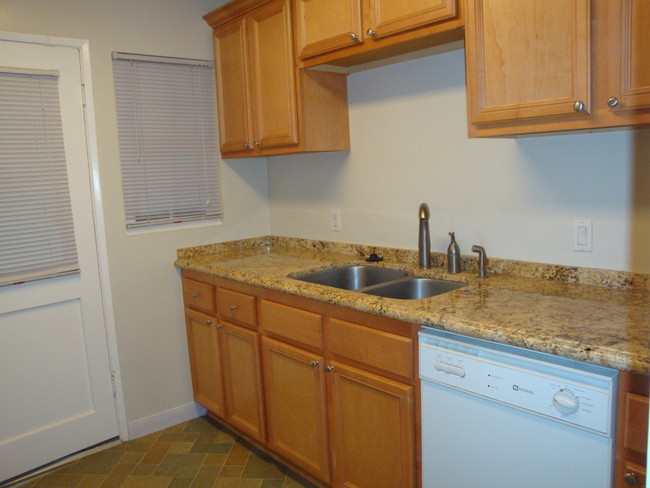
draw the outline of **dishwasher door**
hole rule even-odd
[[[524,349],[439,331],[423,330],[420,334],[420,362],[423,488],[611,488],[613,480],[614,438],[614,402],[618,373],[614,370]]]
[[[422,450],[423,488],[611,488],[613,477],[613,443],[611,439],[460,391],[428,381],[422,381]]]

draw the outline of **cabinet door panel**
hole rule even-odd
[[[192,379],[195,401],[217,415],[223,417],[225,413],[222,372],[220,359],[219,342],[216,326],[216,319],[186,308],[186,320]]]
[[[564,115],[575,117],[574,105],[578,100],[584,104],[583,114],[589,114],[591,105],[590,40],[590,4],[588,0],[537,0],[533,2],[523,2],[519,0],[469,0],[468,5],[467,40],[466,49],[468,88],[471,122],[477,124]]]
[[[369,0],[370,7],[369,12],[370,16],[369,27],[375,31],[374,38],[379,38],[430,24],[456,15],[456,0],[403,0],[399,2],[392,0]]]
[[[610,79],[611,96],[617,97],[619,103],[614,110],[650,107],[650,60],[648,54],[650,43],[650,2],[643,0],[620,0],[610,2],[611,39],[610,48],[611,65]]]
[[[251,119],[252,121],[251,102],[248,95],[249,91],[249,85],[245,37],[245,28],[243,20],[237,20],[214,30],[214,45],[216,68],[217,95],[219,118],[220,147],[222,153],[246,151],[252,150]]]
[[[324,374],[324,358],[319,356],[265,337],[262,341],[264,380],[267,412],[268,442],[272,449],[290,459],[299,466],[322,480],[329,481],[329,451],[327,435],[325,381]]]
[[[253,11],[247,20],[249,43],[253,115],[255,144],[259,144],[261,149],[278,146],[298,144],[297,110],[295,81],[296,75],[293,56],[293,44],[289,4],[287,0],[278,0]]]
[[[329,408],[332,437],[334,486],[350,488],[409,488],[415,486],[414,425],[414,393],[412,387],[332,361],[333,371],[327,374],[330,399]]]
[[[364,37],[361,16],[361,0],[297,0],[294,6],[296,31],[296,41],[298,56],[302,59],[360,43]],[[358,38],[354,40],[353,33]]]
[[[220,336],[226,405],[226,418],[233,425],[260,442],[264,442],[266,438],[261,377],[261,370],[258,333],[223,321]]]

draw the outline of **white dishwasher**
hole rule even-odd
[[[611,488],[613,484],[615,406],[618,372],[611,369],[570,360],[547,354],[462,336],[425,327],[419,334],[421,392],[423,488]]]

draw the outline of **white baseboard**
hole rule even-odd
[[[128,426],[129,436],[130,441],[149,434],[192,419],[204,415],[207,410],[193,402],[165,411],[161,412],[145,418],[130,422]]]

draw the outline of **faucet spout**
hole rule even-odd
[[[430,244],[430,239],[429,222],[430,214],[428,205],[426,203],[422,203],[419,208],[419,224],[418,247],[419,266],[423,269],[427,269],[431,267]]]

